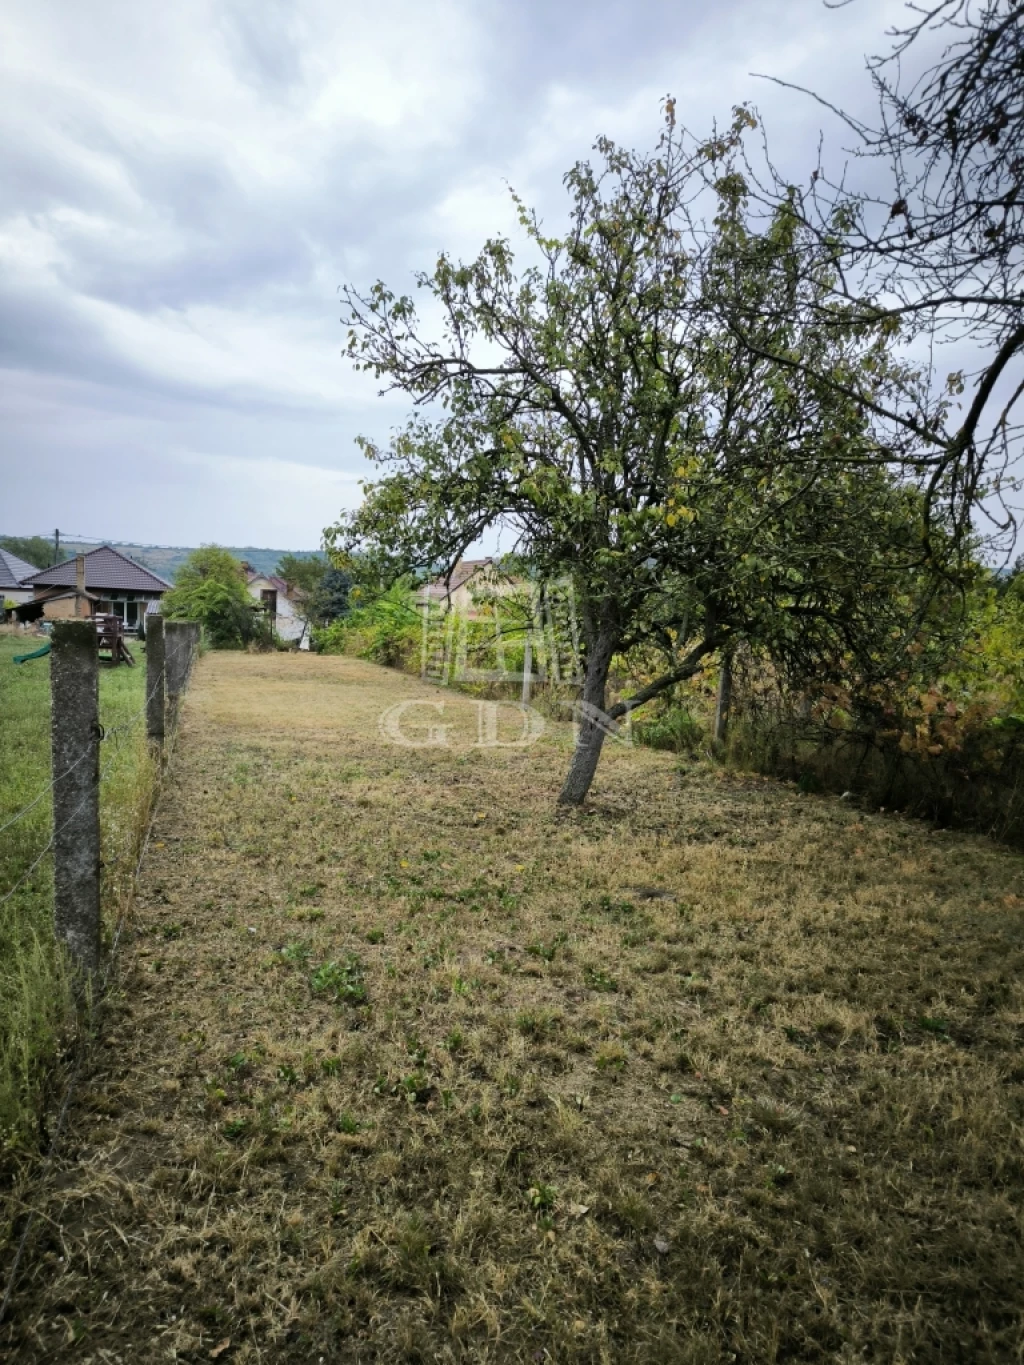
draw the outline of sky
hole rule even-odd
[[[378,382],[344,360],[339,286],[384,280],[396,292],[412,292],[414,270],[431,268],[441,250],[470,259],[496,233],[521,241],[509,198],[510,184],[557,231],[566,215],[562,174],[603,134],[639,150],[654,149],[665,94],[675,95],[679,121],[701,134],[743,100],[758,105],[779,168],[804,182],[815,164],[824,113],[814,102],[753,78],[756,71],[808,86],[854,112],[872,107],[863,56],[886,49],[885,30],[905,13],[897,0],[860,0],[833,11],[813,0],[384,0],[177,0],[168,6],[120,0],[0,0],[0,533],[65,535],[168,545],[214,542],[311,550],[342,508],[356,505],[369,468],[354,441],[359,433],[382,442],[410,411],[401,395],[377,396]],[[843,131],[826,125],[826,157],[842,162]]]

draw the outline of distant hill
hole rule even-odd
[[[195,547],[170,547],[111,541],[111,546],[172,582],[177,571]],[[229,551],[238,558],[246,561],[259,571],[265,573],[272,572],[283,554],[290,553],[302,558],[312,557],[317,551],[289,550],[250,546],[242,547],[228,546]],[[97,548],[95,543],[84,543],[61,539],[60,560]],[[48,557],[44,560],[41,554],[30,560],[39,567],[47,567],[54,562],[52,539],[48,548]],[[0,546],[8,539],[19,542],[27,548],[26,542],[38,538],[29,538],[0,536]]]

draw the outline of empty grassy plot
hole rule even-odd
[[[71,1019],[65,964],[54,943],[52,913],[52,860],[48,855],[37,861],[49,842],[52,826],[50,727],[49,658],[41,658],[15,667],[12,656],[39,647],[22,634],[3,632],[0,643],[0,827],[28,805],[32,808],[0,833],[0,899],[25,878],[22,885],[0,905],[0,1184],[12,1179],[22,1156],[35,1150],[47,1072]],[[147,817],[152,775],[143,726],[133,725],[144,700],[144,666],[100,670],[100,713],[110,738],[101,745],[101,810],[104,909],[108,925],[114,925],[129,889],[140,832]],[[0,1219],[0,1243],[6,1238],[8,1224]]]
[[[45,1214],[4,1346],[14,1359],[537,1362],[1007,1361],[1022,1344],[1024,878],[1019,858],[982,840],[948,834],[644,750],[610,747],[588,809],[564,815],[553,807],[572,736],[552,727],[534,748],[479,748],[476,705],[349,658],[208,656],[189,699],[170,789],[155,830],[119,1014],[109,1016],[108,1060],[82,1093],[69,1158],[40,1197]],[[377,723],[382,710],[417,697],[444,707],[418,713],[447,731],[448,747],[400,748]]]

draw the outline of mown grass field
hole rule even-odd
[[[1024,1061],[1024,871],[1019,857],[992,844],[646,750],[610,747],[586,810],[559,814],[553,803],[572,743],[568,727],[552,727],[533,748],[480,748],[474,702],[349,658],[215,654],[200,663],[143,875],[135,929],[107,1020],[105,1059],[80,1094],[65,1155],[37,1200],[43,1212],[12,1322],[0,1335],[11,1360],[306,1362],[1005,1362],[1019,1359],[1024,1341]],[[384,708],[423,695],[445,707],[417,718],[450,726],[448,747],[398,748],[377,727]]]
[[[52,857],[46,856],[12,897],[0,905],[0,1189],[11,1180],[24,1159],[36,1151],[39,1124],[55,1060],[73,1025],[68,979],[63,958],[55,949],[52,924]],[[0,833],[0,899],[19,882],[48,843],[52,828],[52,798],[46,789],[51,777],[49,658],[13,665],[13,656],[35,650],[42,642],[36,637],[5,631],[0,632],[0,827],[44,793],[25,815]],[[144,698],[144,652],[136,646],[137,668],[102,669],[100,685],[101,722],[112,734],[102,747],[101,821],[103,844],[104,906],[109,930],[124,903],[131,882],[132,860],[146,813],[153,777],[142,726],[135,723]],[[0,1244],[10,1230],[7,1217],[0,1218]]]

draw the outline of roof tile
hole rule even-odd
[[[107,544],[87,553],[85,558],[86,589],[102,591],[126,591],[163,593],[172,587],[170,583]],[[76,582],[76,558],[71,558],[54,567],[32,573],[27,582],[34,587],[52,586],[74,586]]]
[[[31,576],[39,572],[35,567],[4,549],[0,549],[0,588],[19,588]]]

